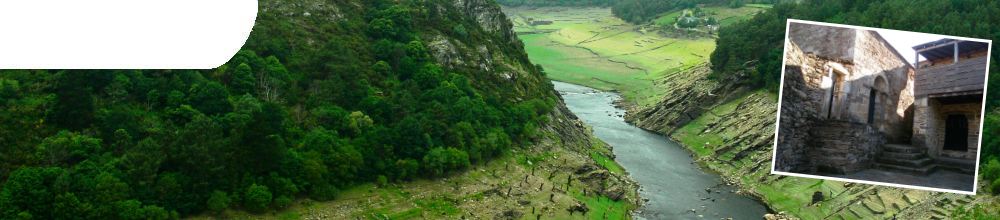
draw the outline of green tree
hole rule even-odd
[[[223,86],[216,82],[207,82],[205,83],[197,84],[191,87],[189,92],[188,103],[197,110],[207,115],[214,115],[229,112],[231,108],[228,98],[229,94]]]
[[[373,126],[374,122],[370,117],[359,111],[352,111],[349,116],[349,122],[348,126],[356,137],[359,135],[365,130]]]
[[[56,134],[43,140],[36,148],[35,158],[39,163],[51,165],[74,164],[90,157],[101,151],[101,140],[89,136],[67,131],[61,131]]]
[[[426,170],[436,176],[440,176],[452,171],[463,169],[468,167],[470,163],[468,156],[465,152],[454,148],[440,148],[431,149],[423,159],[423,164]]]
[[[311,131],[304,139],[302,144],[303,148],[308,151],[306,158],[313,158],[314,161],[322,161],[321,164],[315,164],[321,175],[330,177],[325,179],[336,185],[343,186],[356,176],[359,169],[363,164],[362,156],[352,145],[342,139],[338,138],[337,133],[320,128]],[[326,168],[325,173],[322,169]]]
[[[115,74],[114,78],[110,85],[105,89],[108,96],[113,103],[120,102],[129,97],[129,92],[132,88],[132,83],[129,77],[124,74],[119,73]]]
[[[253,184],[247,188],[244,197],[244,206],[249,210],[255,212],[262,212],[267,209],[270,204],[272,200],[272,195],[267,186]]]
[[[206,207],[213,212],[220,213],[225,210],[229,208],[230,203],[232,202],[226,192],[215,190],[209,197],[206,202]]]
[[[252,69],[249,64],[244,63],[240,63],[233,72],[231,76],[230,83],[230,87],[233,94],[243,95],[244,94],[253,94],[255,82],[254,74]]]
[[[51,188],[57,177],[64,175],[65,171],[61,168],[55,167],[26,167],[14,171],[8,177],[0,191],[0,216],[30,216],[34,218],[47,219],[53,218],[53,200],[59,192]]]
[[[73,130],[77,130],[85,128],[89,126],[93,119],[95,110],[94,103],[94,99],[91,93],[91,89],[88,84],[88,78],[89,74],[84,73],[63,71],[56,74],[56,82],[53,90],[58,100],[52,108],[47,120],[53,122],[61,127]]]

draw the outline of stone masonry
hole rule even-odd
[[[895,142],[907,142],[911,139],[913,116],[913,69],[877,32],[797,23],[791,23],[786,49],[785,83],[783,91],[775,170],[791,172],[808,172],[848,173],[868,168],[874,164],[883,144]]]
[[[791,22],[789,26],[786,46],[784,80],[774,165],[776,171],[819,174],[849,174],[872,168],[925,175],[941,168],[953,168],[965,172],[971,171],[977,153],[985,71],[985,44],[945,39],[913,47],[926,60],[916,64],[916,69],[875,31]]]

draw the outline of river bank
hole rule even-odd
[[[648,219],[681,218],[685,219],[714,218],[759,218],[768,212],[765,206],[758,201],[740,194],[740,190],[732,186],[718,176],[701,168],[685,148],[661,135],[643,130],[625,122],[623,118],[624,110],[615,107],[614,102],[621,99],[616,93],[599,91],[591,88],[560,82],[552,82],[563,97],[567,107],[583,121],[590,126],[597,137],[612,146],[616,160],[627,170],[630,177],[638,182],[641,187],[640,194],[646,203],[636,214],[637,218]]]

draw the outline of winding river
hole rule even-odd
[[[638,219],[760,219],[766,212],[766,207],[751,198],[733,193],[736,189],[725,184],[719,176],[704,171],[694,162],[689,152],[673,141],[663,136],[639,128],[625,122],[622,116],[624,111],[614,106],[613,101],[619,99],[619,94],[599,91],[588,87],[553,81],[556,90],[561,93],[568,108],[584,122],[591,126],[596,136],[612,146],[616,159],[640,185],[640,197],[648,200],[635,217]]]

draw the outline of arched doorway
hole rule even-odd
[[[881,112],[886,108],[882,107],[886,104],[885,95],[888,91],[888,86],[886,80],[881,76],[877,76],[874,81],[869,93],[868,113],[867,122],[869,124],[875,124],[876,120],[881,120],[884,113]]]

